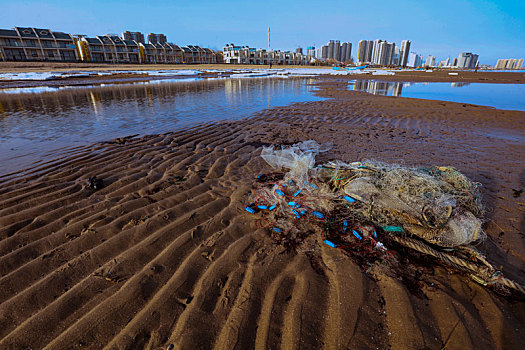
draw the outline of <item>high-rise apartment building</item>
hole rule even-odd
[[[382,43],[381,58],[381,64],[384,65],[392,65],[395,54],[395,43],[390,43],[384,42],[386,43]]]
[[[344,62],[351,59],[351,52],[352,44],[347,42],[342,43],[338,40],[330,40],[327,44],[318,49],[317,54],[317,58],[327,59],[331,59],[335,60],[339,62]],[[311,51],[315,52],[315,48],[313,46]]]
[[[457,64],[458,68],[466,68],[471,69],[475,68],[478,63],[478,57],[480,57],[476,54],[464,52],[460,53],[457,60]]]
[[[413,52],[412,51],[409,55],[408,61],[407,64],[408,67],[421,67],[423,64],[423,60],[422,56],[417,54]]]
[[[360,40],[358,46],[358,53],[357,57],[359,62],[372,62],[373,41],[369,40]]]
[[[308,58],[314,58],[316,57],[315,48],[314,46],[308,46],[306,50]]]
[[[392,65],[397,66],[399,65],[400,47],[396,46],[394,48],[394,54],[392,60]]]
[[[328,45],[324,45],[319,49],[319,53],[318,57],[324,59],[328,59],[329,57],[329,47]]]
[[[152,44],[155,43],[166,43],[167,41],[166,35],[162,34],[149,33],[147,36],[148,43]]]
[[[377,39],[374,41],[373,48],[371,62],[377,64],[379,64],[380,63],[376,63],[380,61],[380,48],[382,43],[387,41]]]
[[[407,65],[410,51],[410,47],[411,43],[409,40],[404,40],[401,42],[401,46],[399,56],[399,62],[398,64],[403,67]]]
[[[340,41],[338,40],[330,40],[328,44],[327,43],[328,49],[328,54],[327,58],[329,59],[333,59],[337,61],[341,61],[341,48]]]
[[[425,62],[425,66],[432,67],[434,67],[435,66],[436,58],[435,56],[429,55],[426,60]]]
[[[351,60],[351,54],[352,44],[347,42],[343,42],[340,49],[340,61],[344,63],[345,62]]]
[[[523,64],[524,59],[498,59],[497,63],[495,67],[497,69],[521,69]]]
[[[395,54],[395,43],[389,43],[384,40],[378,39],[374,41],[374,46],[372,56],[372,63],[380,65],[391,65]]]
[[[379,65],[391,65],[394,57],[395,43],[389,43],[384,40],[378,39],[374,41],[374,46],[372,56],[372,63]]]
[[[145,44],[144,35],[140,32],[136,32],[124,31],[122,34],[122,39],[127,40],[133,40],[139,43]]]

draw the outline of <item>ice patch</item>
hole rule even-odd
[[[142,71],[126,71],[126,73],[145,74],[152,76],[167,76],[186,75],[197,75],[203,73],[202,71],[194,70],[144,70]],[[117,72],[122,74],[122,71]]]
[[[391,71],[385,71],[379,70],[378,71],[374,71],[373,70],[372,75],[395,75],[395,72]]]
[[[131,70],[125,71],[118,71],[86,71],[52,72],[44,72],[4,73],[0,73],[0,80],[40,80],[38,81],[62,78],[86,77],[98,75],[99,76],[104,76],[127,73],[134,74],[146,74],[152,76],[165,76],[188,75],[197,75],[203,72],[196,70],[168,70],[136,71]]]

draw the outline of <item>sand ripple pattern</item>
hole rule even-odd
[[[305,103],[266,111],[248,121],[201,125],[180,132],[107,143],[76,149],[55,161],[0,178],[0,349],[59,349],[88,348],[127,349],[164,349],[171,343],[178,349],[289,349],[452,348],[519,348],[525,318],[523,304],[513,305],[456,274],[439,269],[428,278],[423,297],[411,294],[399,280],[386,276],[374,281],[338,251],[323,246],[318,239],[317,249],[288,252],[273,243],[266,230],[256,229],[249,215],[242,208],[255,175],[270,170],[258,156],[261,145],[310,139],[337,141],[332,157],[358,159],[366,154],[391,161],[400,155],[396,151],[404,142],[416,163],[435,152],[432,161],[439,162],[451,158],[440,150],[463,121],[445,122],[439,117],[410,116],[397,118],[375,111],[367,100],[335,100],[316,103]],[[450,147],[452,151],[467,154],[480,152],[485,162],[486,147],[464,139],[459,147]],[[85,186],[88,177],[95,175],[105,180],[106,187],[95,192]],[[518,250],[509,264],[511,269],[521,257]]]

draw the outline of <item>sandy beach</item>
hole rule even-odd
[[[525,188],[525,113],[460,103],[381,96],[346,90],[346,76],[319,79],[317,94],[328,99],[263,110],[250,119],[199,125],[172,133],[120,139],[79,147],[43,165],[0,177],[0,349],[71,349],[75,348],[142,349],[212,349],[521,349],[525,330],[525,298],[517,294],[502,294],[480,285],[462,273],[428,262],[406,259],[406,267],[418,272],[416,289],[389,274],[370,276],[340,251],[323,244],[320,236],[311,235],[292,252],[272,240],[269,230],[256,227],[254,217],[244,210],[256,176],[273,170],[260,156],[262,146],[312,140],[335,143],[332,149],[318,157],[318,163],[338,159],[349,162],[369,159],[413,165],[451,165],[481,185],[487,215],[484,229],[489,237],[477,247],[509,278],[525,285],[525,194],[516,195],[516,191]],[[381,80],[423,81],[524,82],[524,73],[461,73],[460,78],[443,73],[410,72],[393,76],[381,76]],[[89,177],[96,176],[104,181],[105,187],[96,191],[86,186]]]
[[[87,76],[58,77],[47,80],[28,80],[20,79],[0,80],[0,89],[7,88],[36,87],[45,86],[52,87],[97,85],[106,84],[122,84],[166,79],[195,77],[206,78],[227,77],[231,75],[233,70],[248,72],[260,72],[268,70],[269,66],[261,65],[211,64],[189,65],[184,64],[126,65],[78,63],[20,62],[0,62],[0,73],[10,73],[87,72],[94,73]],[[445,69],[417,70],[377,69],[378,75],[373,74],[374,69],[372,68],[367,71],[349,71],[347,75],[336,75],[343,80],[364,80],[375,79],[383,81],[414,82],[448,82],[471,83],[525,84],[525,72],[475,71]],[[314,74],[331,75],[329,74],[346,73],[327,66],[297,66],[273,65],[274,71],[299,69],[306,73],[310,70]],[[147,74],[150,71],[177,71],[176,75],[170,76],[168,72],[163,76]],[[97,75],[96,72],[110,74],[111,75]],[[188,76],[182,73],[188,70]]]

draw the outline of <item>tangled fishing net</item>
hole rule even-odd
[[[362,265],[385,261],[392,257],[393,252],[385,246],[393,241],[418,252],[434,256],[449,265],[469,273],[474,280],[484,285],[500,283],[525,293],[522,286],[506,279],[470,244],[485,237],[482,228],[484,212],[478,183],[473,182],[452,167],[438,167],[416,168],[374,161],[347,163],[335,161],[315,166],[315,156],[330,149],[330,145],[321,145],[311,140],[289,146],[275,147],[263,147],[261,157],[277,171],[272,173],[258,175],[246,211],[258,216],[257,225],[268,228],[276,241],[289,249],[314,232],[321,233],[324,243],[333,248],[341,249]]]

